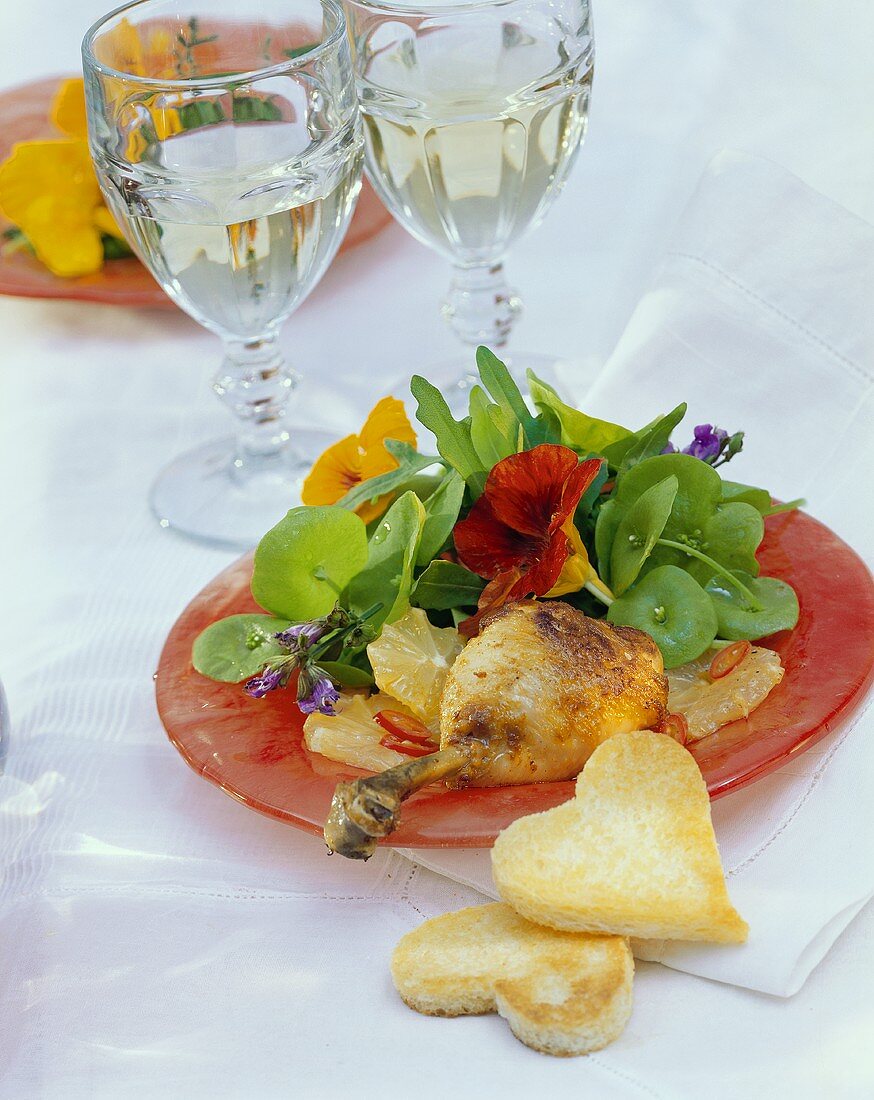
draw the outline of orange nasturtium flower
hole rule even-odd
[[[61,86],[53,104],[52,121],[68,137],[58,140],[25,141],[13,146],[10,156],[0,166],[0,210],[25,236],[40,260],[56,275],[70,277],[91,274],[102,268],[104,257],[101,236],[107,234],[122,239],[123,235],[103,201],[88,149],[83,80],[71,79]]]
[[[459,562],[489,582],[480,596],[477,613],[458,627],[469,638],[477,633],[481,619],[509,602],[532,597],[556,597],[587,588],[597,596],[609,600],[612,596],[591,564],[574,521],[575,508],[600,469],[602,459],[595,458],[580,462],[575,452],[564,446],[544,444],[500,460],[490,471],[482,494],[464,519],[455,524],[453,539]]]
[[[398,462],[385,447],[386,439],[397,440],[415,446],[416,436],[401,402],[390,396],[379,401],[369,414],[360,432],[348,436],[329,447],[315,462],[303,485],[302,502],[308,505],[323,505],[334,504],[359,483],[397,468]],[[366,502],[355,510],[365,523],[369,523],[383,512],[390,502],[391,494],[386,494],[374,503]]]

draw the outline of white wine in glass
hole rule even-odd
[[[203,325],[219,333],[259,335],[292,312],[315,283],[336,249],[338,227],[344,226],[358,190],[359,164],[356,157],[339,163],[323,153],[302,157],[295,178],[277,183],[268,177],[259,188],[255,173],[246,179],[245,194],[241,198],[239,180],[212,166],[217,144],[226,136],[196,130],[172,139],[173,170],[185,175],[189,185],[185,198],[151,187],[151,174],[131,165],[126,178],[137,182],[126,189],[131,201],[122,201],[118,190],[108,192],[112,211],[129,240],[171,298]],[[237,137],[236,160],[243,160],[239,144],[251,145],[251,162],[270,160],[270,150],[291,144],[282,133],[283,124],[269,124]]]
[[[521,303],[504,278],[503,258],[507,248],[542,219],[563,186],[585,136],[593,68],[593,49],[588,0],[509,0],[414,6],[347,0],[360,104],[365,125],[367,170],[378,193],[400,223],[418,239],[450,260],[455,271],[442,312],[464,344],[502,347],[507,341]]]
[[[236,438],[216,441],[179,457],[161,472],[151,491],[152,508],[163,525],[213,544],[249,547],[299,500],[301,479],[330,438],[313,429],[291,430],[285,412],[299,376],[284,361],[278,342],[280,327],[317,283],[341,242],[358,196],[363,145],[345,18],[335,0],[138,0],[96,22],[83,42],[90,147],[106,202],[135,251],[171,299],[203,326],[222,337],[225,355],[212,387],[235,416]]]

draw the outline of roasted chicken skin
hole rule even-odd
[[[448,786],[495,786],[575,778],[597,746],[615,734],[656,727],[666,717],[667,685],[661,653],[649,635],[630,627],[618,627],[588,617],[564,602],[531,600],[513,603],[489,619],[480,634],[469,642],[449,672],[441,703],[441,748],[463,747],[473,741],[487,747],[487,752],[471,752],[471,763],[448,781]]]
[[[652,639],[643,632],[591,619],[564,602],[531,600],[512,603],[485,621],[480,634],[469,642],[449,672],[441,703],[441,747],[437,753],[396,766],[371,778],[338,784],[324,832],[329,848],[353,858],[369,858],[379,838],[389,834],[399,823],[401,802],[421,786],[443,779],[451,787],[507,785],[574,778],[597,746],[614,734],[655,727],[665,718],[668,690],[661,654]]]

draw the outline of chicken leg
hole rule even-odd
[[[401,803],[419,788],[443,779],[449,787],[497,786],[568,779],[577,775],[597,745],[617,733],[655,727],[666,717],[667,687],[661,655],[652,638],[640,631],[589,618],[561,601],[524,601],[509,605],[487,621],[478,637],[471,640],[450,670],[441,701],[441,750],[368,778],[337,785],[324,835],[330,849],[352,858],[368,859],[379,841],[399,825]]]

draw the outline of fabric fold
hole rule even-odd
[[[869,468],[874,460],[874,228],[770,161],[724,150],[710,163],[678,226],[665,256],[591,392],[574,395],[588,412],[632,424],[643,423],[685,398],[691,406],[685,424],[707,421],[747,433],[743,454],[732,463],[731,478],[766,486],[783,499],[806,496],[809,509],[872,563],[872,515],[859,502],[855,481],[841,471]],[[712,814],[733,901],[752,928],[748,944],[738,947],[653,943],[639,945],[640,956],[689,973],[783,997],[795,994],[855,914],[874,893],[874,823],[868,743],[874,718],[870,709],[769,776],[714,803]],[[487,851],[404,851],[410,859],[494,898]]]

